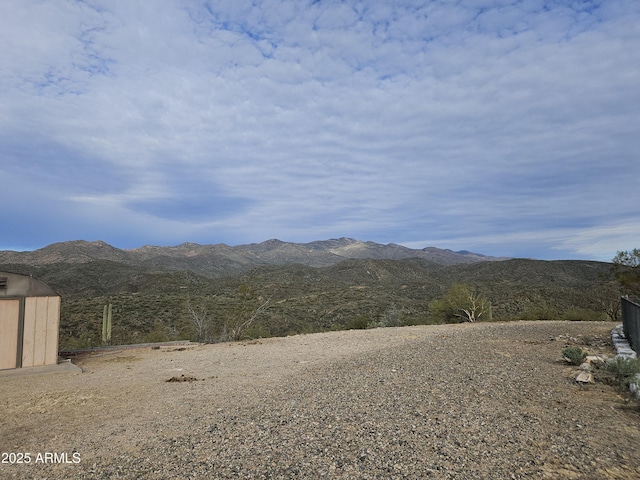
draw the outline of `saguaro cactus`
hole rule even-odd
[[[102,345],[110,345],[111,341],[111,336],[112,314],[112,304],[107,304],[109,305],[104,305],[103,312],[102,337]]]

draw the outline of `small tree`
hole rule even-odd
[[[491,312],[491,304],[487,299],[475,291],[471,291],[467,285],[459,283],[452,285],[444,297],[433,301],[429,304],[429,310],[430,314],[444,321],[462,320],[463,321],[474,322],[484,316],[490,316]]]
[[[191,304],[190,299],[187,306],[190,318],[195,330],[196,338],[198,342],[210,342],[210,330],[212,322],[209,313],[204,305],[199,305],[195,306]]]
[[[259,316],[270,307],[270,298],[265,299],[260,296],[256,296],[252,287],[246,283],[242,283],[238,288],[238,294],[240,303],[235,312],[229,315],[223,326],[223,330],[221,336],[221,341],[235,341],[240,340],[246,329],[250,327]]]
[[[619,251],[612,261],[613,263],[613,273],[616,279],[623,289],[625,293],[633,295],[640,296],[640,249],[634,249],[630,251]]]
[[[610,279],[604,279],[600,283],[596,292],[594,292],[593,299],[594,305],[597,310],[605,314],[610,321],[619,321],[621,314],[621,302],[620,298],[623,293],[619,284],[609,278]]]
[[[258,317],[264,311],[270,306],[270,299],[267,299],[256,308],[245,316],[242,314],[238,316],[235,316],[224,324],[222,335],[221,334],[222,340],[235,341],[240,340],[244,332]]]

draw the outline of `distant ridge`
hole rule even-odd
[[[188,270],[211,277],[217,277],[239,273],[260,266],[279,266],[297,264],[313,267],[325,267],[334,265],[348,259],[379,259],[398,260],[418,258],[443,266],[481,262],[507,260],[503,257],[492,257],[466,251],[455,252],[451,250],[432,247],[413,249],[392,243],[386,245],[368,241],[362,241],[344,237],[307,243],[292,243],[274,239],[262,242],[236,246],[221,244],[207,244],[185,243],[170,247],[147,246],[131,249],[119,249],[101,241],[90,241],[78,240],[56,243],[34,251],[21,252],[11,251],[0,251],[0,264],[21,264],[41,266],[59,263],[79,264],[99,260],[112,261],[131,266],[141,266],[180,270]]]
[[[412,249],[394,244],[380,244],[343,238],[301,244],[272,240],[260,243],[236,246],[187,243],[170,247],[146,246],[124,251],[102,242],[75,241],[56,243],[32,252],[0,251],[0,271],[33,275],[58,292],[64,300],[61,311],[60,348],[71,350],[100,345],[103,305],[113,303],[118,343],[142,343],[150,341],[199,338],[189,305],[206,308],[210,315],[209,341],[216,341],[225,335],[227,323],[269,300],[270,308],[264,311],[245,338],[277,336],[350,328],[437,323],[442,320],[433,316],[429,306],[432,301],[443,297],[452,284],[463,283],[490,300],[493,320],[534,319],[601,320],[615,317],[620,292],[610,275],[610,264],[578,260],[555,261],[520,259],[498,259],[469,252],[456,252],[436,248]]]

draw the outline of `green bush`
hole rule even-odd
[[[442,323],[436,318],[425,315],[422,316],[406,317],[403,322],[404,327],[405,326],[428,325],[437,325]]]
[[[243,332],[242,339],[270,338],[272,335],[269,329],[266,325],[257,323],[259,324],[252,325]]]
[[[360,315],[350,319],[345,329],[366,329],[371,322],[371,320],[368,316]]]
[[[604,313],[593,310],[582,308],[571,308],[566,310],[562,313],[560,317],[562,320],[577,321],[601,321],[606,320]]]
[[[583,360],[588,354],[579,347],[567,347],[562,352],[563,357],[573,365],[578,365],[582,364]]]
[[[543,303],[536,304],[531,306],[526,310],[520,314],[519,319],[524,320],[553,320],[558,318],[559,316],[557,309],[543,302]]]
[[[628,358],[617,356],[614,360],[607,362],[599,372],[597,376],[600,380],[610,384],[619,386],[621,388],[627,388],[629,384],[633,382],[637,374],[640,374],[640,358]]]
[[[95,347],[100,345],[100,338],[96,336],[95,338],[88,336],[83,336],[81,337],[60,339],[60,351],[75,350],[80,350]]]
[[[151,331],[145,335],[144,339],[144,343],[155,343],[166,342],[170,340],[169,336],[165,327],[161,323],[156,323]]]

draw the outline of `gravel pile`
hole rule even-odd
[[[298,362],[287,375],[288,356],[280,357],[281,371],[268,380],[238,381],[232,386],[214,376],[198,381],[167,383],[158,381],[156,394],[146,386],[131,390],[131,413],[111,422],[98,421],[86,431],[74,433],[65,447],[84,452],[81,464],[13,466],[5,472],[17,478],[76,478],[99,479],[123,478],[358,479],[495,479],[525,478],[640,479],[640,415],[611,387],[600,384],[583,386],[574,383],[575,368],[562,363],[561,349],[573,343],[598,353],[612,352],[607,336],[613,325],[604,323],[520,322],[516,323],[415,327],[358,332],[341,332],[340,337],[305,336],[309,349],[333,348],[339,341],[341,356],[331,355],[320,361]],[[293,339],[276,339],[267,346],[277,352],[288,341]],[[262,345],[249,346],[255,362],[260,363]],[[395,334],[385,346],[385,332]],[[157,410],[158,414],[145,416],[147,410]],[[267,369],[272,358],[265,354]]]

